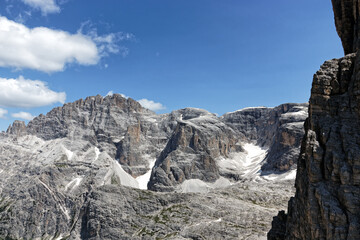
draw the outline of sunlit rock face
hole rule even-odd
[[[286,104],[273,108],[248,108],[219,117],[205,110],[193,108],[180,109],[167,114],[158,115],[144,108],[135,101],[115,94],[107,97],[96,96],[66,104],[34,119],[26,126],[23,122],[15,121],[5,134],[0,132],[0,239],[146,239],[161,238],[186,239],[193,238],[238,239],[245,235],[252,239],[264,238],[270,226],[271,219],[278,209],[284,208],[289,197],[293,195],[294,167],[293,162],[284,163],[291,147],[291,154],[296,154],[297,143],[301,138],[296,127],[303,125],[303,112],[307,110],[307,104]],[[279,155],[274,157],[272,148],[279,149]],[[155,191],[167,191],[166,195]],[[154,191],[139,190],[149,188]],[[284,168],[277,167],[288,165]]]
[[[228,124],[261,147],[269,149],[261,169],[264,174],[275,172],[282,172],[297,168],[296,167],[296,161],[294,161],[300,152],[300,145],[304,130],[303,124],[308,114],[308,104],[283,104],[274,108],[256,107],[258,108],[248,108],[231,113],[227,113],[221,118]]]
[[[359,0],[333,0],[336,27],[343,44],[346,57],[326,61],[314,76],[311,93],[309,109],[309,117],[305,125],[305,136],[302,143],[300,155],[298,162],[296,185],[296,196],[289,201],[287,218],[281,214],[275,218],[273,224],[273,229],[269,232],[268,239],[360,239],[360,133],[360,67],[358,34],[359,14]],[[287,227],[280,229],[280,224]]]

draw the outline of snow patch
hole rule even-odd
[[[150,169],[143,175],[137,177],[136,180],[138,183],[140,189],[145,189],[145,190],[149,189],[147,187],[149,180],[150,182],[151,173],[156,161],[156,159],[149,161],[149,167]]]
[[[228,112],[223,115],[230,114],[231,114],[244,111],[254,109],[264,109],[269,108],[267,107],[261,106],[257,107],[248,107],[241,109],[231,112]],[[271,108],[272,110],[272,107],[269,107],[270,110]]]
[[[284,179],[287,180],[295,179],[296,178],[297,170],[295,169],[291,171],[290,170],[290,174],[289,172],[287,176],[286,175]]]
[[[261,163],[265,158],[268,150],[251,143],[248,143],[243,146],[245,152],[236,153],[232,154],[229,158],[219,158],[217,163],[221,171],[225,173],[229,173],[238,174],[243,177],[251,177],[259,175],[261,167]]]
[[[302,111],[292,112],[288,112],[281,115],[281,117],[290,117],[295,116],[293,117],[298,116],[307,116],[308,114],[309,113],[305,110],[300,110]]]
[[[84,177],[78,177],[74,179],[68,183],[65,187],[65,191],[69,190],[72,191],[78,186],[79,186],[83,178]]]
[[[280,174],[274,173],[263,176],[260,176],[264,179],[269,181],[273,181],[290,180],[295,180],[297,172],[297,170],[296,169]]]
[[[57,200],[59,207],[69,221],[70,217],[70,216],[67,209],[59,202],[57,197],[54,193],[48,186],[48,185],[44,183],[44,182],[39,179],[40,183],[48,190],[55,200]]]
[[[100,152],[99,148],[95,147],[94,149],[95,153],[95,160],[94,160],[95,162],[98,158],[100,154]]]
[[[112,139],[113,143],[118,143],[126,137],[123,136],[119,138],[116,138]]]
[[[127,186],[135,188],[139,188],[139,185],[137,181],[133,177],[123,170],[123,169],[119,162],[115,160],[113,160],[112,163],[112,168],[114,172],[119,178],[120,179],[121,185]]]
[[[205,225],[208,225],[214,223],[218,223],[222,222],[222,219],[220,218],[215,220],[204,222],[197,223],[193,226]]]
[[[231,185],[231,183],[228,179],[221,177],[214,183],[205,182],[199,179],[193,179],[185,180],[180,186],[180,191],[184,193],[197,192],[204,193],[208,192],[212,189],[223,188],[227,187]]]
[[[66,155],[68,159],[68,160],[72,160],[72,159],[74,155],[74,153],[73,152],[69,150],[65,147],[62,145],[62,149],[63,151]]]
[[[63,237],[61,233],[58,237],[54,238],[54,240],[59,240],[63,239]]]

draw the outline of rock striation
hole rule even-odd
[[[23,122],[15,121],[6,133],[0,133],[0,239],[212,239],[241,239],[244,235],[248,239],[264,238],[269,228],[271,217],[281,208],[285,207],[288,198],[293,195],[293,173],[277,167],[274,157],[265,158],[273,146],[290,146],[295,149],[298,139],[293,141],[291,136],[301,139],[296,130],[287,124],[302,125],[301,117],[307,109],[307,104],[286,104],[273,108],[263,108],[260,113],[256,108],[242,110],[219,117],[202,109],[188,108],[177,110],[167,114],[158,115],[142,107],[135,101],[116,94],[106,97],[96,96],[66,104],[34,119],[26,126]],[[267,164],[275,167],[270,172],[280,174],[262,175],[261,167]],[[287,150],[276,157],[279,163]],[[152,191],[138,189],[147,185]]]
[[[219,178],[219,170],[217,164],[216,159],[221,156],[227,157],[230,152],[241,152],[242,148],[238,140],[240,135],[214,115],[206,111],[198,109],[184,109],[177,112],[180,116],[176,127],[165,148],[161,153],[155,164],[149,183],[149,189],[156,191],[173,191],[176,184],[182,182],[187,179],[199,179],[208,182],[213,182]]]
[[[298,156],[300,149],[300,145],[302,137],[304,134],[303,124],[308,114],[308,104],[291,104],[283,104],[274,108],[267,108],[263,107],[253,108],[248,108],[231,113],[228,113],[222,116],[222,120],[234,129],[238,131],[244,136],[251,141],[255,141],[257,145],[269,149],[268,153],[265,159],[265,163],[262,167],[263,174],[275,172],[287,171],[296,168],[296,162],[294,162],[294,157]]]
[[[268,239],[360,239],[360,144],[360,80],[359,76],[360,70],[360,61],[358,49],[359,45],[358,41],[359,5],[358,0],[333,0],[336,27],[343,44],[346,57],[326,61],[314,76],[311,93],[309,109],[309,116],[305,124],[305,133],[298,162],[296,182],[296,196],[289,201],[287,217],[279,216],[274,218],[272,230],[268,233]],[[280,225],[287,226],[279,233]]]

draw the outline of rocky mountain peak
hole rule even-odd
[[[298,141],[302,137],[303,113],[307,111],[307,104],[286,104],[273,108],[251,108],[227,114],[221,117],[202,109],[186,108],[159,115],[144,108],[136,101],[115,94],[107,97],[97,96],[87,97],[54,109],[45,115],[39,115],[26,126],[24,122],[15,121],[6,133],[0,135],[0,239],[38,239],[42,238],[57,239],[128,239],[177,238],[236,239],[250,231],[254,238],[263,237],[277,208],[284,205],[286,197],[292,195],[293,167],[295,163],[287,160],[298,154]],[[277,189],[282,193],[278,197],[272,189]],[[263,165],[270,174],[264,175]],[[143,192],[137,188],[153,190]],[[168,191],[166,195],[157,191]]]
[[[26,133],[26,125],[24,121],[15,120],[12,125],[9,126],[6,132],[6,133],[18,136],[20,136]]]

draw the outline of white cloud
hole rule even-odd
[[[27,107],[27,108],[44,106],[53,104],[57,102],[64,103],[67,95],[63,92],[55,92],[49,89],[46,83],[38,80],[27,80],[21,76],[16,79],[12,79],[0,78],[0,106],[9,107]]]
[[[24,3],[35,9],[37,9],[41,11],[43,15],[46,15],[50,13],[59,13],[60,11],[60,7],[57,5],[55,0],[22,0]]]
[[[153,111],[157,111],[165,109],[165,106],[164,106],[160,103],[155,102],[151,100],[145,99],[141,99],[137,101],[144,107]]]
[[[31,120],[36,117],[34,116],[30,113],[28,112],[17,112],[19,113],[14,113],[10,115],[14,118],[29,120]]]
[[[82,23],[80,28],[78,31],[79,34],[82,34],[90,37],[96,44],[97,45],[100,57],[104,57],[109,55],[110,54],[120,54],[124,57],[128,55],[129,51],[129,49],[123,46],[120,46],[118,43],[122,41],[131,40],[135,39],[134,35],[130,33],[116,32],[118,33],[111,33],[102,35],[98,35],[97,30],[97,28],[90,22],[92,21],[87,21]]]
[[[9,112],[5,109],[0,108],[0,119],[2,119],[6,118],[5,115]]]
[[[31,29],[22,24],[9,20],[5,17],[0,17],[0,66],[5,67],[14,67],[18,69],[27,68],[48,72],[62,71],[68,63],[77,63],[83,65],[92,65],[97,64],[101,57],[97,45],[91,38],[80,33],[73,34],[63,31],[50,29],[43,27],[39,27]]]
[[[151,100],[145,99],[139,99],[141,100],[137,100],[143,107],[153,111],[157,111],[166,109],[167,108],[160,103],[155,102]],[[112,90],[108,92],[106,96],[112,96],[114,94]],[[127,99],[130,97],[124,94],[120,94],[122,97]]]

